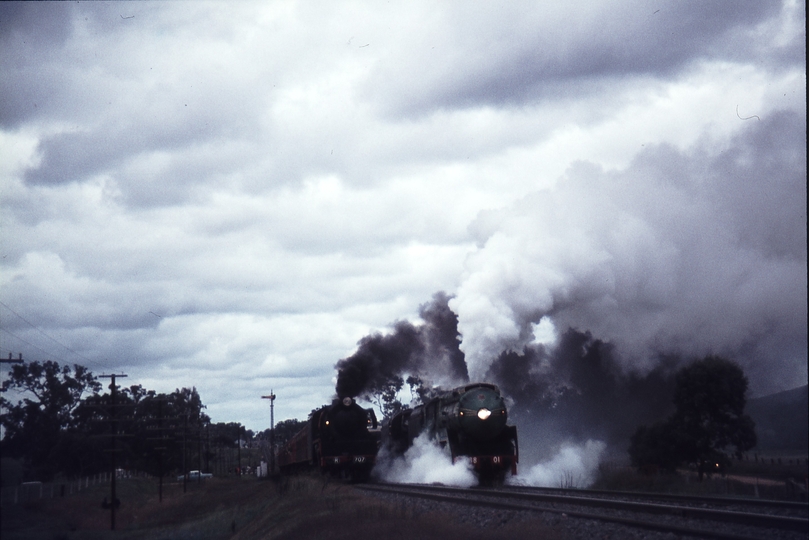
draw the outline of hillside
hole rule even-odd
[[[800,451],[804,453],[809,450],[809,386],[805,386],[778,393],[749,400],[745,411],[755,420],[758,439],[757,451]]]

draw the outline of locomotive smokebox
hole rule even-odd
[[[334,431],[336,435],[348,438],[353,438],[358,436],[367,429],[365,419],[366,415],[364,409],[357,405],[351,397],[338,398],[334,400],[331,408],[326,414],[326,421]]]
[[[455,424],[461,432],[478,441],[486,441],[496,438],[501,434],[507,423],[507,411],[503,400],[498,391],[482,385],[470,389],[459,396],[458,402],[454,405],[448,415],[451,424]]]

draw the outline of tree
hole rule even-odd
[[[384,384],[379,384],[373,391],[367,392],[364,397],[379,407],[385,420],[390,418],[405,408],[397,396],[399,391],[403,388],[404,382],[403,378],[395,375],[391,375]]]
[[[411,403],[422,404],[430,400],[433,393],[431,388],[425,388],[424,381],[419,377],[411,374],[406,380],[410,390],[411,396]]]
[[[631,436],[629,452],[632,463],[645,472],[660,469],[673,473],[681,462],[677,449],[674,433],[668,421],[654,423],[651,427],[642,426]]]
[[[721,467],[730,463],[730,454],[740,458],[743,452],[755,446],[756,438],[753,420],[744,411],[748,381],[741,368],[729,360],[716,356],[709,356],[682,369],[677,375],[674,401],[676,409],[673,419],[674,428],[679,434],[679,448],[683,461],[698,464],[701,478],[707,464],[715,463]]]
[[[700,479],[716,467],[723,468],[729,464],[732,455],[739,458],[743,452],[755,446],[756,438],[753,420],[744,411],[748,381],[741,368],[733,362],[717,356],[709,356],[680,369],[675,378],[676,385],[674,398],[675,412],[670,418],[649,428],[642,426],[633,435],[629,452],[634,466],[641,467],[653,464],[672,471],[683,462],[697,465]]]
[[[13,390],[22,393],[20,401],[13,404],[4,397],[0,398],[0,405],[5,412],[0,415],[0,420],[5,430],[2,446],[4,456],[22,458],[26,469],[35,476],[49,480],[57,470],[61,455],[57,453],[62,432],[76,427],[74,413],[85,393],[97,394],[101,385],[87,368],[78,365],[70,366],[61,366],[56,362],[51,361],[35,362],[13,365],[9,379],[3,382],[2,392]]]
[[[110,421],[113,413],[117,421],[118,434],[127,434],[116,441],[119,466],[156,472],[182,468],[183,458],[201,460],[201,432],[210,419],[203,411],[205,407],[195,388],[180,388],[169,394],[158,394],[139,385],[119,388],[113,408],[111,393],[99,393],[103,386],[84,366],[61,366],[55,362],[47,361],[42,363],[32,362],[13,366],[10,378],[2,383],[2,392],[15,391],[21,398],[13,403],[5,397],[0,397],[2,412],[0,419],[5,430],[1,445],[3,457],[21,458],[25,476],[32,479],[48,480],[58,473],[73,476],[92,474],[110,468]],[[156,446],[163,448],[162,467],[158,467]]]

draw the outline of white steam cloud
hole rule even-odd
[[[615,345],[623,368],[648,372],[660,354],[694,357],[716,353],[736,360],[747,371],[754,392],[775,391],[805,382],[807,375],[807,294],[805,116],[796,112],[779,112],[745,126],[745,130],[726,145],[705,141],[686,152],[664,145],[643,150],[625,170],[607,171],[588,163],[574,164],[554,188],[530,194],[510,208],[482,213],[471,227],[480,248],[468,258],[463,281],[450,305],[457,314],[471,381],[483,378],[499,354],[508,350],[519,351],[534,340],[535,326],[546,316],[561,333],[571,326]]]
[[[385,449],[381,449],[377,457],[377,464],[373,472],[374,476],[384,481],[394,483],[417,483],[422,484],[439,483],[445,485],[461,487],[469,487],[479,484],[468,459],[459,459],[453,464],[449,451],[439,447],[425,432],[415,439],[412,446],[400,457],[392,457]]]
[[[563,445],[559,451],[551,460],[534,465],[524,473],[520,472],[517,476],[509,478],[508,483],[515,485],[525,485],[539,487],[566,487],[585,488],[589,486],[595,481],[601,456],[607,446],[604,442],[589,440],[582,445],[578,445],[567,443]]]

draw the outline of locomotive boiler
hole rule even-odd
[[[468,458],[482,482],[501,481],[508,471],[515,475],[519,456],[516,426],[507,425],[508,416],[506,404],[496,384],[476,383],[460,387],[440,395],[421,405],[398,413],[383,427],[382,442],[393,455],[403,454],[421,434],[427,432],[429,437],[442,447],[449,449],[453,462],[461,458]]]
[[[281,473],[286,474],[303,469],[317,468],[323,472],[355,481],[363,481],[367,479],[375,463],[380,439],[380,431],[373,408],[363,409],[352,397],[336,398],[332,404],[313,411],[304,427],[285,444],[277,453],[277,462]]]

